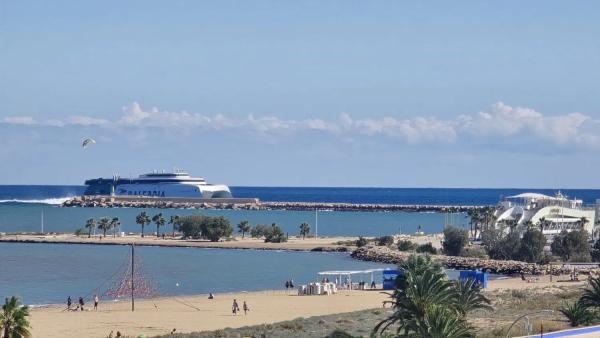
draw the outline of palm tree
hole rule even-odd
[[[589,280],[588,285],[585,289],[580,299],[581,305],[586,308],[600,308],[600,276],[598,276]]]
[[[541,217],[539,220],[538,224],[540,228],[540,231],[544,232],[543,231],[546,226],[547,226],[547,222],[549,222],[544,218],[546,217]]]
[[[111,221],[111,227],[113,230],[113,237],[115,237],[115,232],[117,228],[118,228],[120,232],[120,221],[118,217],[113,217]]]
[[[570,325],[574,327],[582,325],[589,325],[594,322],[596,318],[595,313],[591,311],[587,308],[583,306],[580,302],[575,302],[571,304],[566,304],[562,306],[559,310],[569,321]]]
[[[29,306],[21,306],[18,298],[12,296],[10,299],[6,297],[5,303],[2,307],[2,311],[0,314],[0,325],[3,331],[3,338],[27,338],[32,336],[29,330],[29,322],[27,318],[29,315]]]
[[[424,321],[418,323],[415,329],[415,334],[409,337],[430,338],[474,338],[476,337],[472,327],[468,324],[464,318],[458,317],[455,314],[450,308],[438,305],[434,305],[426,310],[424,317]]]
[[[245,233],[250,231],[251,228],[248,221],[246,220],[242,220],[237,226],[239,230],[239,231],[242,235],[242,239],[243,238],[245,237]]]
[[[102,218],[101,218],[98,224],[98,229],[102,230],[103,232],[103,237],[106,237],[106,232],[111,229],[111,221],[109,218],[105,217],[104,217]]]
[[[581,228],[584,229],[586,224],[589,222],[587,218],[585,217],[581,217],[580,220]]]
[[[156,233],[157,239],[160,235],[160,230],[159,230],[161,226],[164,226],[165,222],[165,220],[162,215],[162,213],[160,213],[152,217],[152,221],[156,224],[157,231]]]
[[[490,305],[491,301],[481,294],[481,287],[475,279],[470,278],[463,281],[455,281],[456,298],[456,308],[463,317],[469,312],[479,309],[490,310],[492,309]]]
[[[476,309],[489,309],[489,300],[481,294],[478,287],[473,288],[474,281],[459,283],[449,281],[441,265],[431,260],[430,256],[412,255],[399,265],[400,273],[396,279],[395,289],[391,295],[392,300],[387,302],[392,304],[395,311],[390,317],[380,322],[373,330],[374,334],[382,333],[395,323],[398,327],[397,332],[399,336],[422,337],[474,337],[473,329],[465,322],[466,313]]]
[[[310,232],[310,227],[308,223],[305,222],[300,225],[300,234],[304,241],[306,234],[307,236]]]
[[[178,224],[179,220],[179,216],[177,215],[171,215],[168,223],[172,225],[172,236],[174,239],[175,235],[175,230]]]
[[[142,239],[144,236],[144,227],[151,222],[150,218],[147,216],[146,212],[141,212],[140,214],[136,216],[136,223],[141,225],[142,230],[141,235]]]
[[[92,228],[93,230],[96,226],[96,224],[95,219],[91,218],[86,221],[85,228],[89,229],[88,230],[88,238],[92,237],[91,236]]]

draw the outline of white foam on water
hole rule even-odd
[[[38,199],[24,200],[20,199],[0,200],[0,203],[21,203],[40,204],[59,205],[70,199],[72,197],[61,197],[59,198]]]

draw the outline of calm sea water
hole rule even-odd
[[[446,221],[458,226],[467,226],[467,220],[464,214],[445,215],[440,213],[368,212],[319,212],[317,219],[314,212],[277,211],[194,210],[170,209],[147,209],[146,212],[152,215],[160,212],[168,218],[171,215],[187,215],[200,213],[212,216],[225,216],[234,224],[246,219],[252,224],[266,224],[277,223],[289,234],[297,234],[299,223],[308,222],[314,231],[317,223],[319,235],[328,236],[340,235],[355,236],[378,236],[401,232],[406,233],[414,233],[419,225],[423,226],[425,232],[429,233],[441,231]],[[44,232],[70,232],[83,227],[87,218],[120,217],[123,231],[130,232],[139,232],[139,227],[135,222],[135,216],[142,210],[138,209],[61,208],[56,205],[69,197],[82,194],[84,186],[0,186],[0,232],[29,231],[40,231],[43,217]],[[508,196],[531,190],[513,189],[455,189],[415,188],[310,188],[268,187],[231,187],[235,197],[255,197],[267,201],[317,201],[334,202],[463,205],[494,205],[503,196]],[[600,198],[600,190],[562,190],[568,196],[580,198],[589,204]],[[549,189],[532,190],[550,195],[556,192]]]
[[[298,284],[316,280],[318,271],[385,267],[381,264],[353,261],[345,254],[176,248],[139,247],[137,251],[144,273],[155,285],[162,295],[192,294],[280,288],[286,279],[293,278]],[[37,304],[63,302],[67,296],[86,297],[106,291],[108,280],[128,257],[129,248],[121,246],[45,245],[0,243],[0,297],[18,295],[28,304]],[[0,186],[0,232],[29,231],[40,231],[43,223],[45,232],[70,232],[83,227],[87,218],[119,217],[125,232],[140,232],[134,218],[141,209],[63,208],[58,206],[64,199],[83,193],[83,186]],[[255,197],[267,201],[320,201],[331,202],[478,205],[496,203],[501,196],[513,195],[525,191],[514,189],[396,189],[374,188],[292,188],[232,187],[235,197]],[[413,233],[420,224],[426,232],[439,232],[449,217],[452,224],[466,226],[466,219],[463,214],[446,215],[437,213],[367,212],[318,212],[318,230],[320,235],[354,235],[377,236],[401,232]],[[146,209],[150,215],[161,212],[168,218],[171,214],[184,215],[200,213],[213,216],[223,215],[234,224],[246,219],[252,224],[269,224],[275,221],[291,234],[297,234],[299,223],[308,222],[314,231],[316,223],[314,212],[279,211],[262,211]],[[600,190],[564,190],[569,196],[581,198],[588,204],[600,197]],[[551,195],[552,190],[534,190]]]
[[[317,272],[329,270],[349,270],[391,267],[387,265],[351,260],[348,254],[253,250],[242,250],[179,248],[136,247],[136,264],[141,264],[141,274],[163,295],[206,294],[210,292],[248,291],[282,289],[285,281],[291,278],[298,284],[319,280]],[[0,297],[19,295],[25,304],[63,303],[69,295],[75,299],[80,296],[85,297],[88,304],[93,294],[103,294],[114,281],[125,277],[119,274],[113,276],[120,266],[128,264],[130,248],[126,246],[103,246],[0,243]],[[380,273],[374,276],[378,282],[382,279]],[[370,276],[365,276],[365,281],[370,280]]]

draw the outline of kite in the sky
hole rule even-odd
[[[94,144],[97,142],[94,139],[88,138],[83,141],[82,146],[84,149],[88,147],[89,145]]]

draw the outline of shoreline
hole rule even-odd
[[[54,244],[64,244],[69,245],[73,244],[90,245],[130,245],[164,247],[199,248],[221,249],[299,251],[324,252],[339,252],[350,253],[355,250],[356,246],[349,244],[359,238],[351,236],[313,237],[307,237],[303,239],[298,236],[290,236],[287,242],[279,243],[266,243],[263,239],[246,237],[242,239],[241,236],[234,236],[233,240],[214,242],[203,240],[182,239],[169,237],[162,239],[150,234],[142,238],[139,234],[129,234],[123,237],[114,237],[108,235],[104,238],[98,235],[93,235],[90,239],[86,235],[78,236],[68,233],[54,233],[44,234],[23,232],[25,233],[10,233],[0,234],[0,243]],[[408,239],[418,244],[432,242],[434,246],[439,247],[440,234],[429,234],[421,236],[399,235],[404,239]]]

